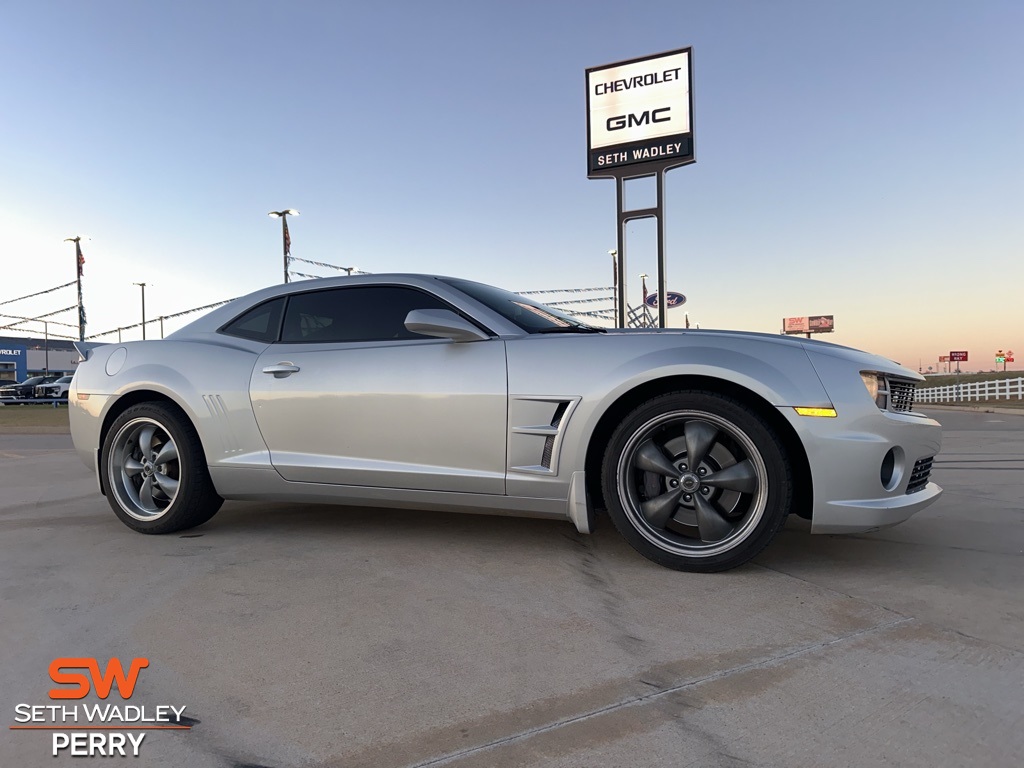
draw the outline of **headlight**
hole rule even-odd
[[[879,373],[870,371],[866,372],[862,371],[860,375],[870,397],[875,403],[877,407],[883,410],[887,409],[887,401],[888,389],[884,375]]]

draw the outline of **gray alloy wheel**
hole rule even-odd
[[[107,432],[102,451],[104,489],[110,505],[122,522],[135,530],[146,533],[165,533],[193,527],[209,520],[223,503],[212,486],[199,438],[183,413],[173,405],[153,402],[131,406],[116,419]]]
[[[114,436],[108,468],[110,486],[125,513],[137,520],[154,521],[164,516],[173,503],[179,491],[182,469],[177,446],[163,425],[150,417],[138,417],[124,424]]]
[[[682,570],[713,571],[735,567],[758,553],[778,531],[788,511],[791,495],[789,466],[770,427],[755,412],[735,400],[707,392],[679,392],[652,399],[627,416],[612,437],[605,459],[603,481],[607,506],[617,528],[638,551],[658,563]]]

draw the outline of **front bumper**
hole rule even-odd
[[[845,417],[851,408],[840,409],[838,418],[790,417],[803,439],[811,472],[813,500],[811,533],[858,533],[901,523],[934,502],[943,490],[930,481],[921,488],[922,478],[914,473],[919,461],[934,457],[941,449],[941,426],[934,420],[917,414],[884,412],[873,408],[854,409],[853,417]],[[882,467],[890,450],[895,457],[888,482],[884,482]]]
[[[944,490],[935,483],[928,483],[924,490],[896,497],[876,499],[836,501],[826,502],[827,510],[820,513],[816,508],[811,532],[839,534],[865,532],[895,525],[903,522],[935,501]]]

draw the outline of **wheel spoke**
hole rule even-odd
[[[746,460],[704,477],[701,481],[705,485],[732,490],[747,494],[754,493],[757,489],[757,479],[754,467],[750,459]]]
[[[710,543],[722,540],[733,532],[733,527],[717,510],[712,503],[699,494],[693,496],[696,508],[698,528],[702,542]]]
[[[162,465],[174,460],[178,459],[178,453],[174,441],[168,440],[160,448],[153,460],[154,465]]]
[[[129,456],[123,461],[123,469],[126,475],[130,477],[134,477],[144,470],[141,463]]]
[[[179,484],[178,480],[167,475],[159,473],[154,473],[153,478],[157,486],[171,499],[173,499],[178,489]]]
[[[139,448],[145,458],[152,458],[152,442],[155,432],[155,427],[148,425],[139,430],[138,441]]]
[[[154,483],[152,475],[145,478],[139,490],[139,499],[142,507],[147,510],[151,511],[156,509],[156,505],[153,498],[153,487]]]
[[[639,469],[652,472],[669,477],[678,477],[679,471],[676,467],[652,440],[648,440],[637,450],[633,465]]]
[[[718,429],[708,422],[694,419],[686,422],[684,430],[687,453],[687,460],[691,471],[696,471],[696,469],[706,457],[718,434]]]
[[[644,518],[652,525],[659,528],[664,528],[677,509],[679,500],[683,493],[683,488],[678,488],[643,502],[640,506]]]

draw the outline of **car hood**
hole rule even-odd
[[[663,329],[610,329],[606,331],[606,336],[615,336],[658,335],[668,337],[680,337],[685,336],[692,340],[701,339],[714,346],[716,340],[733,339],[746,339],[787,346],[797,346],[803,348],[812,358],[816,355],[823,355],[848,361],[857,365],[863,370],[871,370],[899,375],[908,378],[921,381],[925,380],[922,375],[903,366],[899,363],[878,355],[838,344],[799,337],[775,334],[733,330],[681,329],[667,328]]]

